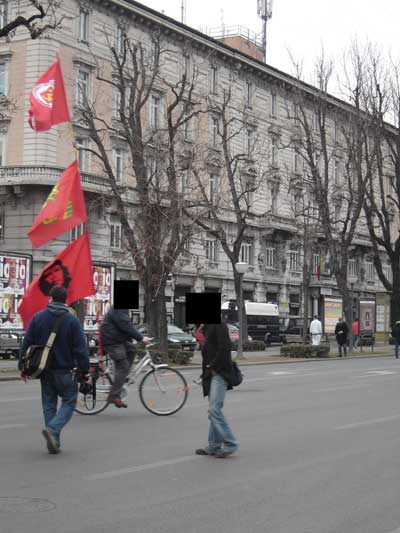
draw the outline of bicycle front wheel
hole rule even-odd
[[[102,375],[95,382],[95,390],[93,390],[88,394],[83,394],[79,391],[75,411],[82,415],[95,415],[105,410],[109,403],[107,399],[110,391],[112,382],[110,376],[107,374]]]
[[[160,416],[166,416],[174,414],[181,409],[187,400],[188,392],[188,388],[186,380],[180,372],[174,369],[167,367],[163,367],[154,369],[147,373],[142,380],[139,386],[139,393],[140,399],[144,407],[153,414]]]

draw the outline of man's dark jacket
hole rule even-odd
[[[87,345],[80,322],[73,314],[69,312],[68,308],[65,304],[53,302],[48,305],[45,310],[36,313],[29,323],[27,331],[24,337],[20,352],[18,367],[21,371],[23,366],[23,358],[27,350],[30,345],[45,345],[53,328],[57,318],[61,315],[65,315],[63,320],[58,330],[51,352],[50,352],[52,360],[49,368],[56,370],[70,370],[76,367],[86,373],[89,369],[89,358]]]
[[[397,321],[393,327],[392,330],[392,337],[398,342],[400,342],[400,321]]]
[[[347,342],[348,332],[348,327],[346,323],[342,321],[339,321],[336,325],[335,329],[335,333],[338,344],[342,345],[346,343]]]
[[[102,345],[106,347],[110,345],[121,344],[129,340],[134,339],[140,342],[144,339],[142,335],[132,324],[129,315],[129,310],[121,309],[115,309],[111,307],[104,317],[101,326],[101,335]]]
[[[203,365],[202,372],[203,377],[202,379],[204,396],[208,396],[211,382],[212,371],[222,376],[228,384],[228,390],[232,389],[232,373],[233,371],[231,355],[231,344],[228,327],[224,322],[220,324],[213,324],[205,325],[203,329],[205,337],[204,344],[202,348]]]

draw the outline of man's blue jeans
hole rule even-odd
[[[73,414],[77,399],[78,389],[78,385],[76,379],[70,371],[60,370],[51,370],[45,371],[41,379],[41,386],[42,406],[45,423],[46,428],[52,432],[58,445],[60,445],[60,435],[61,431],[71,418]],[[57,412],[58,398],[61,397],[61,406]]]
[[[212,375],[209,395],[209,405],[208,416],[210,422],[208,440],[208,447],[211,452],[221,449],[222,445],[224,450],[233,452],[238,448],[238,444],[228,424],[222,411],[227,388],[227,384],[223,377],[219,375]]]

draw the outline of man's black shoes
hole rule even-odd
[[[60,448],[56,441],[54,436],[52,432],[48,429],[42,429],[42,434],[46,441],[47,447],[49,454],[57,454],[60,452]]]

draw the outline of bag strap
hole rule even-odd
[[[30,376],[34,378],[39,376],[46,368],[50,353],[56,337],[58,330],[68,311],[58,317],[55,323],[43,350],[43,354],[40,361],[38,369]]]

